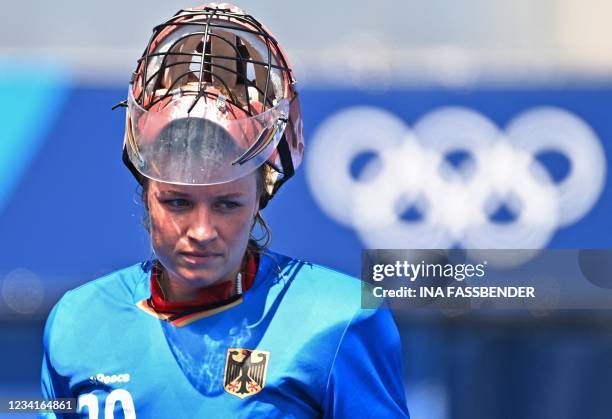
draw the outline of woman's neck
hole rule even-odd
[[[236,271],[233,278],[229,276],[225,279],[204,287],[193,287],[191,283],[185,284],[184,280],[173,280],[159,262],[155,264],[151,273],[151,293],[150,304],[155,311],[166,313],[179,313],[210,304],[215,305],[237,298],[242,292],[246,292],[254,283],[258,268],[259,260],[256,255],[249,255],[240,270]]]
[[[175,276],[163,268],[159,283],[162,290],[164,299],[169,302],[196,302],[202,300],[202,294],[217,298],[221,300],[229,298],[235,293],[236,283],[236,279],[240,271],[240,267],[229,275],[214,282],[203,286],[201,284],[192,282],[183,278]]]

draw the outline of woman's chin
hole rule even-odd
[[[193,269],[179,268],[176,272],[182,279],[198,287],[205,287],[213,285],[217,283],[222,279],[222,275],[220,273],[218,269],[210,268],[201,268]]]

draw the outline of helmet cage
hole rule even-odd
[[[181,9],[169,20],[156,26],[132,76],[130,87],[133,100],[139,107],[148,111],[155,112],[174,100],[179,95],[191,100],[190,110],[196,107],[201,100],[208,105],[226,109],[233,119],[252,118],[278,106],[283,99],[289,101],[289,111],[282,127],[286,127],[273,152],[265,162],[273,168],[277,175],[274,185],[268,192],[271,196],[289,178],[300,163],[303,151],[303,142],[299,101],[292,71],[282,50],[273,36],[253,17],[236,8],[212,5],[194,9]],[[124,144],[124,162],[140,182],[144,174],[139,171],[130,157],[128,137],[134,124],[126,124],[126,140]],[[243,157],[232,164],[244,164],[250,159]]]

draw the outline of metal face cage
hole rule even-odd
[[[201,9],[180,10],[171,19],[153,28],[153,33],[133,75],[132,81],[136,102],[146,109],[150,109],[179,91],[183,94],[193,94],[193,106],[201,99],[211,99],[229,103],[246,114],[241,117],[253,116],[274,105],[281,98],[287,96],[288,85],[295,82],[290,69],[276,41],[256,19],[250,15],[228,9],[205,7]],[[252,105],[261,102],[261,107]]]

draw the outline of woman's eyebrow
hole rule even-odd
[[[244,194],[241,192],[235,192],[231,193],[223,194],[217,196],[218,199],[229,199],[242,197]]]
[[[163,195],[173,195],[185,197],[189,197],[190,195],[187,193],[176,190],[169,189],[171,190],[160,190],[159,193]]]
[[[192,197],[189,193],[171,189],[167,190],[160,190],[159,193],[161,195],[168,195],[184,197]],[[244,193],[240,192],[232,192],[230,193],[220,194],[215,196],[215,198],[220,199],[230,199],[243,197]]]

